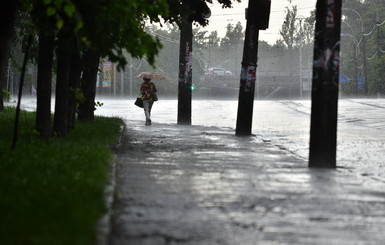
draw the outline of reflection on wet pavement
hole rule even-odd
[[[117,154],[116,189],[110,238],[110,245],[123,244],[182,244],[197,245],[216,244],[220,245],[279,244],[383,244],[385,236],[382,231],[385,227],[385,207],[384,182],[368,182],[366,177],[356,175],[346,169],[328,170],[307,168],[307,162],[277,147],[267,144],[260,137],[242,138],[235,137],[232,130],[212,127],[182,126],[171,124],[157,124],[150,128],[143,126],[141,122],[127,121],[128,126]]]

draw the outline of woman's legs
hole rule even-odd
[[[143,102],[143,106],[146,119],[146,125],[151,125],[151,112],[152,106],[154,102],[155,101],[149,100],[144,100]]]

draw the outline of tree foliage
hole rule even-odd
[[[313,44],[314,40],[315,22],[316,21],[315,16],[315,10],[313,10],[312,12],[311,10],[310,16],[304,19],[303,26],[300,28],[302,28],[299,34],[299,38],[301,38],[303,42],[304,45],[309,46]]]
[[[170,16],[168,20],[171,22],[175,22],[179,25],[184,17],[188,16],[189,20],[192,22],[196,22],[202,26],[206,26],[210,21],[204,16],[210,12],[209,6],[206,4],[213,3],[213,0],[167,0],[170,7]],[[232,6],[232,2],[241,2],[241,0],[217,0],[217,2],[221,4],[223,8],[229,8]]]
[[[18,36],[24,36],[28,33],[36,36],[35,41],[32,46],[31,51],[35,60],[39,60],[39,66],[51,63],[38,58],[37,34],[39,34],[39,39],[44,40],[48,38],[56,40],[52,49],[56,50],[55,56],[56,60],[53,67],[57,74],[56,83],[55,124],[62,126],[54,126],[56,132],[66,132],[66,128],[72,128],[73,117],[76,96],[72,94],[79,88],[84,88],[91,91],[83,91],[83,95],[89,96],[87,110],[94,110],[92,101],[95,96],[96,76],[95,61],[102,57],[118,64],[119,68],[126,67],[127,59],[125,53],[129,53],[131,57],[141,59],[145,57],[150,65],[154,64],[156,55],[160,52],[162,45],[159,38],[148,33],[145,27],[147,23],[159,22],[180,23],[187,15],[189,20],[203,26],[209,23],[206,18],[209,13],[208,3],[212,3],[211,0],[119,0],[113,1],[93,0],[19,0],[19,13],[25,17],[21,19],[26,21],[27,25],[18,31]],[[38,94],[40,98],[42,86],[51,86],[51,69],[48,65],[44,71],[39,73],[39,79],[47,80],[39,83]],[[80,86],[78,77],[80,73],[79,67],[69,64],[80,63],[79,58],[83,59],[82,68],[84,76],[90,69],[94,75],[90,74],[84,77],[83,83],[90,83],[86,86]],[[217,0],[224,7],[230,7],[232,0]],[[83,56],[91,52],[95,53],[93,62]],[[49,107],[45,107],[43,111],[44,115],[49,113]],[[37,129],[46,128],[37,123]],[[43,93],[49,93],[50,89],[46,89]],[[45,103],[50,103],[45,95]],[[55,57],[47,56],[49,60]],[[38,103],[39,108],[43,103]],[[197,35],[205,35],[198,32]]]
[[[0,10],[0,23],[1,21],[0,28],[0,111],[4,111],[3,97],[5,90],[5,71],[8,64],[8,58],[10,50],[10,45],[12,37],[13,31],[14,21],[17,7],[17,3],[14,1],[8,1],[4,4],[3,4]]]
[[[101,0],[92,1],[86,0],[19,0],[18,13],[26,17],[21,20],[26,20],[27,28],[19,24],[22,28],[18,32],[18,36],[34,36],[33,40],[37,40],[37,32],[42,40],[46,35],[56,39],[55,45],[51,49],[56,49],[57,67],[55,115],[54,128],[57,133],[64,136],[72,128],[76,103],[73,95],[80,86],[76,81],[80,81],[80,61],[76,61],[79,65],[71,67],[75,60],[81,58],[86,51],[90,49],[98,53],[97,62],[100,56],[105,57],[119,64],[122,68],[127,62],[123,54],[125,50],[135,57],[142,58],[146,56],[150,64],[154,63],[155,57],[161,47],[159,40],[146,33],[144,27],[146,22],[160,22],[161,16],[166,20],[169,16],[169,10],[166,0],[138,0],[134,1],[128,0],[107,1]],[[46,81],[38,86],[38,94],[40,99],[42,87],[51,85],[50,81]],[[47,74],[52,72],[51,67],[44,71],[45,75],[38,78],[51,79]],[[38,103],[38,110],[45,114],[50,113],[48,106],[43,110],[39,110],[43,103]],[[87,81],[95,84],[89,87],[95,87],[96,79]],[[37,43],[35,42],[35,55],[37,61]],[[43,60],[39,59],[39,64],[48,64]],[[13,21],[9,21],[6,26],[13,26]],[[44,127],[36,123],[39,131]],[[88,69],[84,62],[83,72]],[[93,69],[94,74],[96,78],[97,69]],[[43,104],[50,103],[46,100]],[[89,110],[94,110],[93,106]]]
[[[123,54],[124,49],[134,57],[142,58],[146,56],[152,65],[156,55],[159,51],[161,47],[159,40],[146,33],[144,27],[146,21],[155,22],[160,22],[160,15],[168,19],[168,6],[165,0],[153,0],[149,1],[143,0],[130,1],[132,0],[104,1],[83,0],[81,1],[76,1],[76,6],[81,16],[84,24],[81,30],[81,38],[87,47],[99,51],[102,57],[108,57],[112,62],[116,62],[122,67],[127,63]]]
[[[298,31],[297,26],[298,28],[297,11],[297,6],[295,5],[290,7],[286,7],[286,13],[284,22],[282,25],[280,32],[279,32],[282,38],[283,42],[287,47],[290,50],[292,50],[295,44],[296,34],[297,36]]]
[[[228,47],[235,44],[240,44],[241,40],[242,42],[244,38],[244,31],[240,21],[235,26],[228,24],[226,28],[226,32],[225,36],[221,41],[221,45],[223,48]]]

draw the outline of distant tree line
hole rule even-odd
[[[312,11],[309,17],[301,19],[297,15],[297,7],[290,5],[286,10],[286,15],[285,20],[280,30],[280,37],[273,46],[265,41],[259,41],[259,48],[258,71],[273,72],[279,71],[294,74],[299,72],[299,52],[301,47],[303,56],[302,65],[304,70],[310,71],[312,66],[313,47],[313,43],[315,19],[315,11]],[[245,31],[241,23],[229,24],[226,27],[226,32],[224,36],[220,37],[217,31],[207,31],[199,27],[194,28],[194,45],[193,54],[194,58],[193,67],[193,82],[197,82],[204,73],[207,68],[214,67],[218,67],[232,72],[235,78],[239,78],[241,67],[241,63]],[[147,31],[153,36],[159,38],[163,47],[158,56],[157,68],[161,71],[169,75],[170,79],[157,84],[163,93],[171,95],[175,95],[177,91],[175,85],[178,75],[178,61],[175,52],[179,44],[179,30],[176,25],[168,25],[161,28],[156,25],[148,27]],[[144,70],[148,69],[149,65],[142,62],[141,69]],[[138,65],[141,61],[133,61]]]
[[[341,47],[341,74],[340,88],[343,95],[354,96],[385,94],[385,83],[383,79],[384,67],[384,53],[385,49],[384,36],[385,21],[384,8],[385,0],[366,2],[356,0],[343,2],[343,13]],[[258,72],[281,71],[299,75],[300,51],[302,54],[302,68],[304,73],[311,75],[312,68],[315,16],[315,10],[311,11],[310,16],[305,18],[298,15],[298,7],[290,2],[285,11],[285,17],[280,30],[280,38],[272,45],[264,41],[259,41],[259,49]],[[197,81],[207,67],[219,67],[230,71],[237,77],[240,73],[240,65],[244,39],[244,28],[240,23],[227,25],[225,37],[219,37],[217,31],[207,32],[198,27],[194,29],[194,68],[193,81]],[[154,37],[159,37],[163,47],[159,54],[158,60],[168,62],[157,62],[157,68],[170,75],[170,80],[160,83],[162,93],[173,95],[177,93],[175,84],[178,74],[177,65],[178,61],[175,57],[175,50],[179,44],[179,30],[177,26],[169,25],[168,28],[160,28],[156,26],[149,27],[147,31]],[[139,60],[134,60],[136,68],[142,62],[141,69],[148,69],[150,65]]]

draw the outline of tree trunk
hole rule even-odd
[[[236,127],[236,136],[250,136],[252,132],[252,124],[254,100],[255,88],[255,84],[257,72],[258,43],[259,39],[259,30],[258,26],[259,22],[255,15],[249,15],[248,13],[247,18],[246,31],[245,35],[241,74],[240,79],[240,85],[238,103],[238,107]],[[257,1],[249,0],[248,11],[254,13],[258,8]]]
[[[264,30],[268,29],[270,12],[271,1],[267,0],[249,0],[246,16],[247,22],[245,35],[241,74],[238,104],[237,120],[236,125],[236,136],[250,136],[252,132],[252,126],[253,110],[255,89],[255,85],[257,73],[258,49],[259,39],[259,30]]]
[[[5,1],[0,9],[0,67],[0,77],[1,75],[0,84],[0,111],[4,111],[3,96],[3,90],[5,86],[4,81],[6,68],[8,63],[8,59],[10,47],[14,26],[15,17],[17,6],[17,1]]]
[[[177,123],[185,125],[191,125],[191,116],[192,91],[191,92],[192,81],[192,22],[186,17],[182,24],[180,26],[180,33],[179,66],[179,71],[178,94],[178,108]]]
[[[8,76],[6,76],[7,64],[8,66],[7,62],[3,62],[1,63],[0,72],[0,112],[3,111],[4,111],[4,101],[5,99],[3,91],[4,90],[6,89],[6,80]]]
[[[54,45],[54,37],[53,33],[48,33],[42,30],[39,35],[39,42],[38,65],[37,92],[37,98],[36,121],[36,130],[39,132],[42,139],[46,140],[50,139],[52,135],[51,116],[51,102],[52,80],[53,55]]]
[[[24,83],[25,73],[29,57],[28,57],[30,49],[32,42],[33,36],[31,33],[28,38],[28,40],[26,50],[24,56],[19,86],[18,97],[15,119],[14,123],[14,127],[12,143],[11,149],[13,150],[17,148],[16,147],[18,139],[19,124],[20,114],[20,108],[22,95],[22,91]]]
[[[69,46],[68,42],[62,41],[58,48],[57,57],[58,60],[57,65],[56,95],[55,107],[54,124],[54,131],[60,136],[64,137],[68,135],[69,131],[69,124],[68,120],[69,108],[69,79],[70,63]]]
[[[339,62],[341,22],[341,14],[342,2],[339,0],[334,0],[324,1],[318,0],[316,7],[316,18],[314,52],[312,87],[312,99],[311,116],[310,139],[309,167],[330,168],[336,168],[337,125],[337,119],[339,79]]]
[[[97,75],[99,64],[100,54],[93,50],[86,50],[83,60],[84,64],[82,80],[81,85],[81,89],[85,98],[85,101],[79,105],[79,112],[78,116],[79,120],[89,121],[94,120],[95,103],[96,87]]]
[[[69,97],[69,120],[68,118],[69,124],[69,128],[70,130],[74,129],[75,125],[75,121],[77,109],[77,94],[80,88],[80,84],[81,64],[81,59],[79,53],[79,49],[77,43],[73,46],[71,60],[69,79],[70,94]]]

